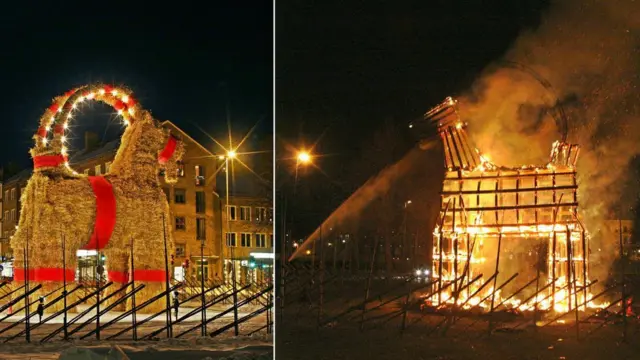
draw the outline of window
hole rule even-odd
[[[105,173],[109,173],[112,162],[106,162],[105,165]]]
[[[184,177],[185,175],[184,164],[182,161],[178,161],[177,164],[177,170],[176,170],[178,178],[179,177]]]
[[[267,214],[266,208],[262,207],[256,207],[256,221],[259,222],[263,222],[266,220]]]
[[[11,220],[10,219],[9,215],[9,211],[8,210],[4,212],[4,219],[7,221]]]
[[[171,202],[170,189],[168,188],[163,188],[163,192],[165,193],[166,198],[169,203]]]
[[[196,194],[196,213],[204,213],[205,211],[205,193],[202,191],[197,191]]]
[[[256,234],[256,247],[262,248],[266,248],[266,234],[262,233],[258,233],[260,234]]]
[[[175,217],[175,229],[178,230],[186,230],[186,222],[185,217]]]
[[[203,218],[197,218],[196,221],[196,239],[199,240],[205,240],[206,238],[206,234],[205,219]]]
[[[11,190],[11,200],[14,200],[16,197],[16,189],[14,188],[12,189]]]
[[[185,245],[183,244],[176,244],[175,253],[175,254],[177,257],[181,257],[185,256]]]
[[[251,233],[241,233],[241,237],[240,238],[242,247],[251,247]]]
[[[6,200],[10,200],[9,194],[9,190],[6,190],[5,193],[5,198]]]
[[[250,221],[251,219],[251,208],[247,206],[241,206],[240,209],[240,220],[245,221]]]
[[[15,221],[17,220],[16,213],[16,209],[12,209],[11,212],[11,218],[14,222]]]
[[[84,172],[85,175],[89,175],[90,171],[90,169],[85,169]]]
[[[186,190],[184,189],[180,189],[176,188],[175,190],[174,188],[174,202],[177,204],[185,204],[186,202]]]
[[[208,272],[209,268],[208,259],[198,259],[195,261],[196,275],[199,281],[203,276],[205,281],[207,278],[208,280],[209,276]]]
[[[236,245],[236,233],[226,233],[226,245],[230,247],[235,247]]]
[[[96,176],[100,176],[101,174],[101,165],[96,165],[95,168],[95,174]]]
[[[235,221],[237,218],[236,210],[236,206],[232,205],[228,206],[228,213],[227,215],[229,220]]]
[[[205,170],[203,166],[201,165],[196,165],[195,168],[195,185],[198,186],[204,186],[205,184]]]

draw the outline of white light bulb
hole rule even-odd
[[[72,118],[72,114],[70,112],[67,117],[67,119],[71,119]]]
[[[105,94],[105,90],[104,89],[100,89],[99,92],[100,95],[104,95]]]
[[[124,103],[128,103],[129,99],[128,95],[124,95],[122,96],[122,100]]]
[[[43,145],[47,145],[47,138],[43,138],[42,141]]]
[[[61,139],[62,142],[65,142],[66,141],[66,137],[64,136],[62,136]]]
[[[123,114],[123,110],[121,109],[119,110],[117,110],[118,115],[122,115]]]
[[[114,97],[115,96],[119,93],[118,92],[115,88],[114,91],[113,89],[111,93]]]
[[[67,149],[64,147],[63,147],[61,152],[62,152],[63,155],[67,155]]]
[[[78,98],[78,102],[82,102],[86,99],[84,98],[86,97],[82,96]]]
[[[58,110],[58,112],[60,112],[61,113],[63,109],[62,108],[61,106]]]
[[[128,111],[130,115],[134,115],[135,112],[133,107],[132,107],[128,109]]]
[[[77,104],[75,102],[72,106],[73,109],[76,109],[77,108]]]
[[[63,125],[64,129],[68,129],[69,125],[68,126],[68,122],[65,122]]]
[[[95,93],[90,93],[87,95],[87,99],[93,99],[95,97]]]

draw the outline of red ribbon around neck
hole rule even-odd
[[[101,250],[108,244],[114,229],[116,221],[116,201],[112,185],[102,176],[90,176],[89,180],[96,198],[96,216],[93,233],[89,242],[82,248],[86,250]]]
[[[159,155],[158,160],[159,164],[165,164],[173,155],[176,149],[178,140],[173,136],[169,136],[167,143],[164,148]]]
[[[33,157],[34,167],[35,169],[45,167],[57,167],[63,163],[68,159],[64,156],[59,154],[57,155],[41,155]]]

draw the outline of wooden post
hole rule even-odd
[[[553,232],[552,245],[552,250],[551,248],[552,256],[552,260],[551,265],[552,269],[552,275],[551,277],[553,282],[552,283],[552,309],[555,309],[556,287],[556,255],[557,235],[555,231]]]
[[[369,297],[371,281],[375,264],[376,253],[378,246],[378,238],[376,235],[376,239],[374,243],[374,248],[372,252],[371,264],[367,282],[364,300],[362,304],[362,308],[361,319],[359,326],[360,331],[362,331],[364,326],[364,318],[366,310],[366,305]]]
[[[490,337],[493,328],[493,318],[495,299],[496,288],[499,271],[500,254],[502,237],[502,232],[500,232],[498,239],[498,246],[496,260],[496,265],[494,274],[495,276],[493,282],[493,287],[491,297],[491,303],[488,333]]]
[[[200,286],[201,290],[201,295],[200,297],[202,309],[201,314],[201,319],[202,323],[201,330],[201,335],[202,337],[206,336],[206,310],[205,303],[204,280],[204,240],[200,240],[201,242],[200,250],[201,260],[200,266],[201,276]]]
[[[67,295],[66,286],[67,282],[66,275],[66,243],[65,234],[62,234],[62,251],[63,273],[63,308],[64,310],[63,315],[63,319],[64,335],[63,339],[66,340],[68,339],[67,312]]]
[[[132,331],[133,341],[137,341],[137,322],[136,299],[136,294],[137,293],[133,292],[132,297]],[[135,279],[134,275],[135,271],[134,260],[134,246],[133,239],[131,236],[131,253],[130,255],[131,259],[130,270],[130,274],[132,285],[132,290],[135,289]]]
[[[325,267],[324,260],[325,262],[324,255],[324,244],[322,234],[322,226],[321,224],[319,233],[320,245],[320,274],[319,285],[320,289],[319,300],[318,312],[317,323],[319,328],[321,322],[323,309],[324,291],[324,275]]]
[[[625,260],[623,244],[622,230],[622,226],[621,219],[619,219],[619,242],[621,265],[621,271],[622,301],[623,327],[623,342],[627,342],[627,321],[626,310],[627,302],[626,293]],[[621,212],[619,216],[621,216]]]
[[[165,214],[164,213],[162,218],[163,224],[164,246],[165,273],[165,278],[166,296],[165,294],[166,302],[166,314],[167,334],[167,338],[172,338],[172,330],[171,307],[169,291],[170,288],[169,283],[168,255],[167,243]]]
[[[26,245],[25,249],[23,251],[23,260],[25,275],[24,285],[25,293],[25,312],[26,318],[25,322],[26,332],[26,339],[27,343],[30,343],[30,320],[29,322],[30,314],[29,289],[29,230],[27,230]]]

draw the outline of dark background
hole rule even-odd
[[[0,98],[3,104],[0,110],[1,135],[0,140],[0,162],[8,171],[31,166],[28,151],[33,144],[31,138],[38,125],[38,120],[53,98],[78,85],[94,82],[102,82],[130,87],[135,97],[159,120],[170,120],[214,152],[222,151],[204,133],[226,140],[227,125],[225,107],[228,101],[233,132],[237,140],[258,122],[252,141],[238,151],[271,150],[273,86],[273,5],[271,1],[236,2],[220,3],[173,2],[149,4],[145,2],[47,1],[4,2],[0,14]],[[85,130],[95,131],[106,141],[120,135],[122,130],[114,119],[113,110],[105,106],[96,105],[74,121],[72,150],[82,147],[82,136]]]
[[[485,67],[502,56],[521,32],[536,27],[549,6],[548,1],[449,1],[409,2],[349,1],[280,2],[277,7],[276,92],[278,185],[284,197],[289,198],[287,212],[296,219],[289,226],[295,239],[305,238],[351,193],[386,166],[400,160],[416,143],[416,139],[410,136],[407,124],[447,97],[466,91]],[[294,148],[314,146],[314,153],[322,155],[314,160],[317,167],[301,169],[295,182],[294,161],[290,159]],[[425,164],[421,177],[415,177],[393,195],[399,207],[406,198],[412,198],[409,190],[429,186],[425,182],[442,175],[424,173],[432,164]],[[434,161],[425,156],[424,162]],[[293,197],[293,183],[297,189]],[[375,217],[366,221],[375,222]]]

